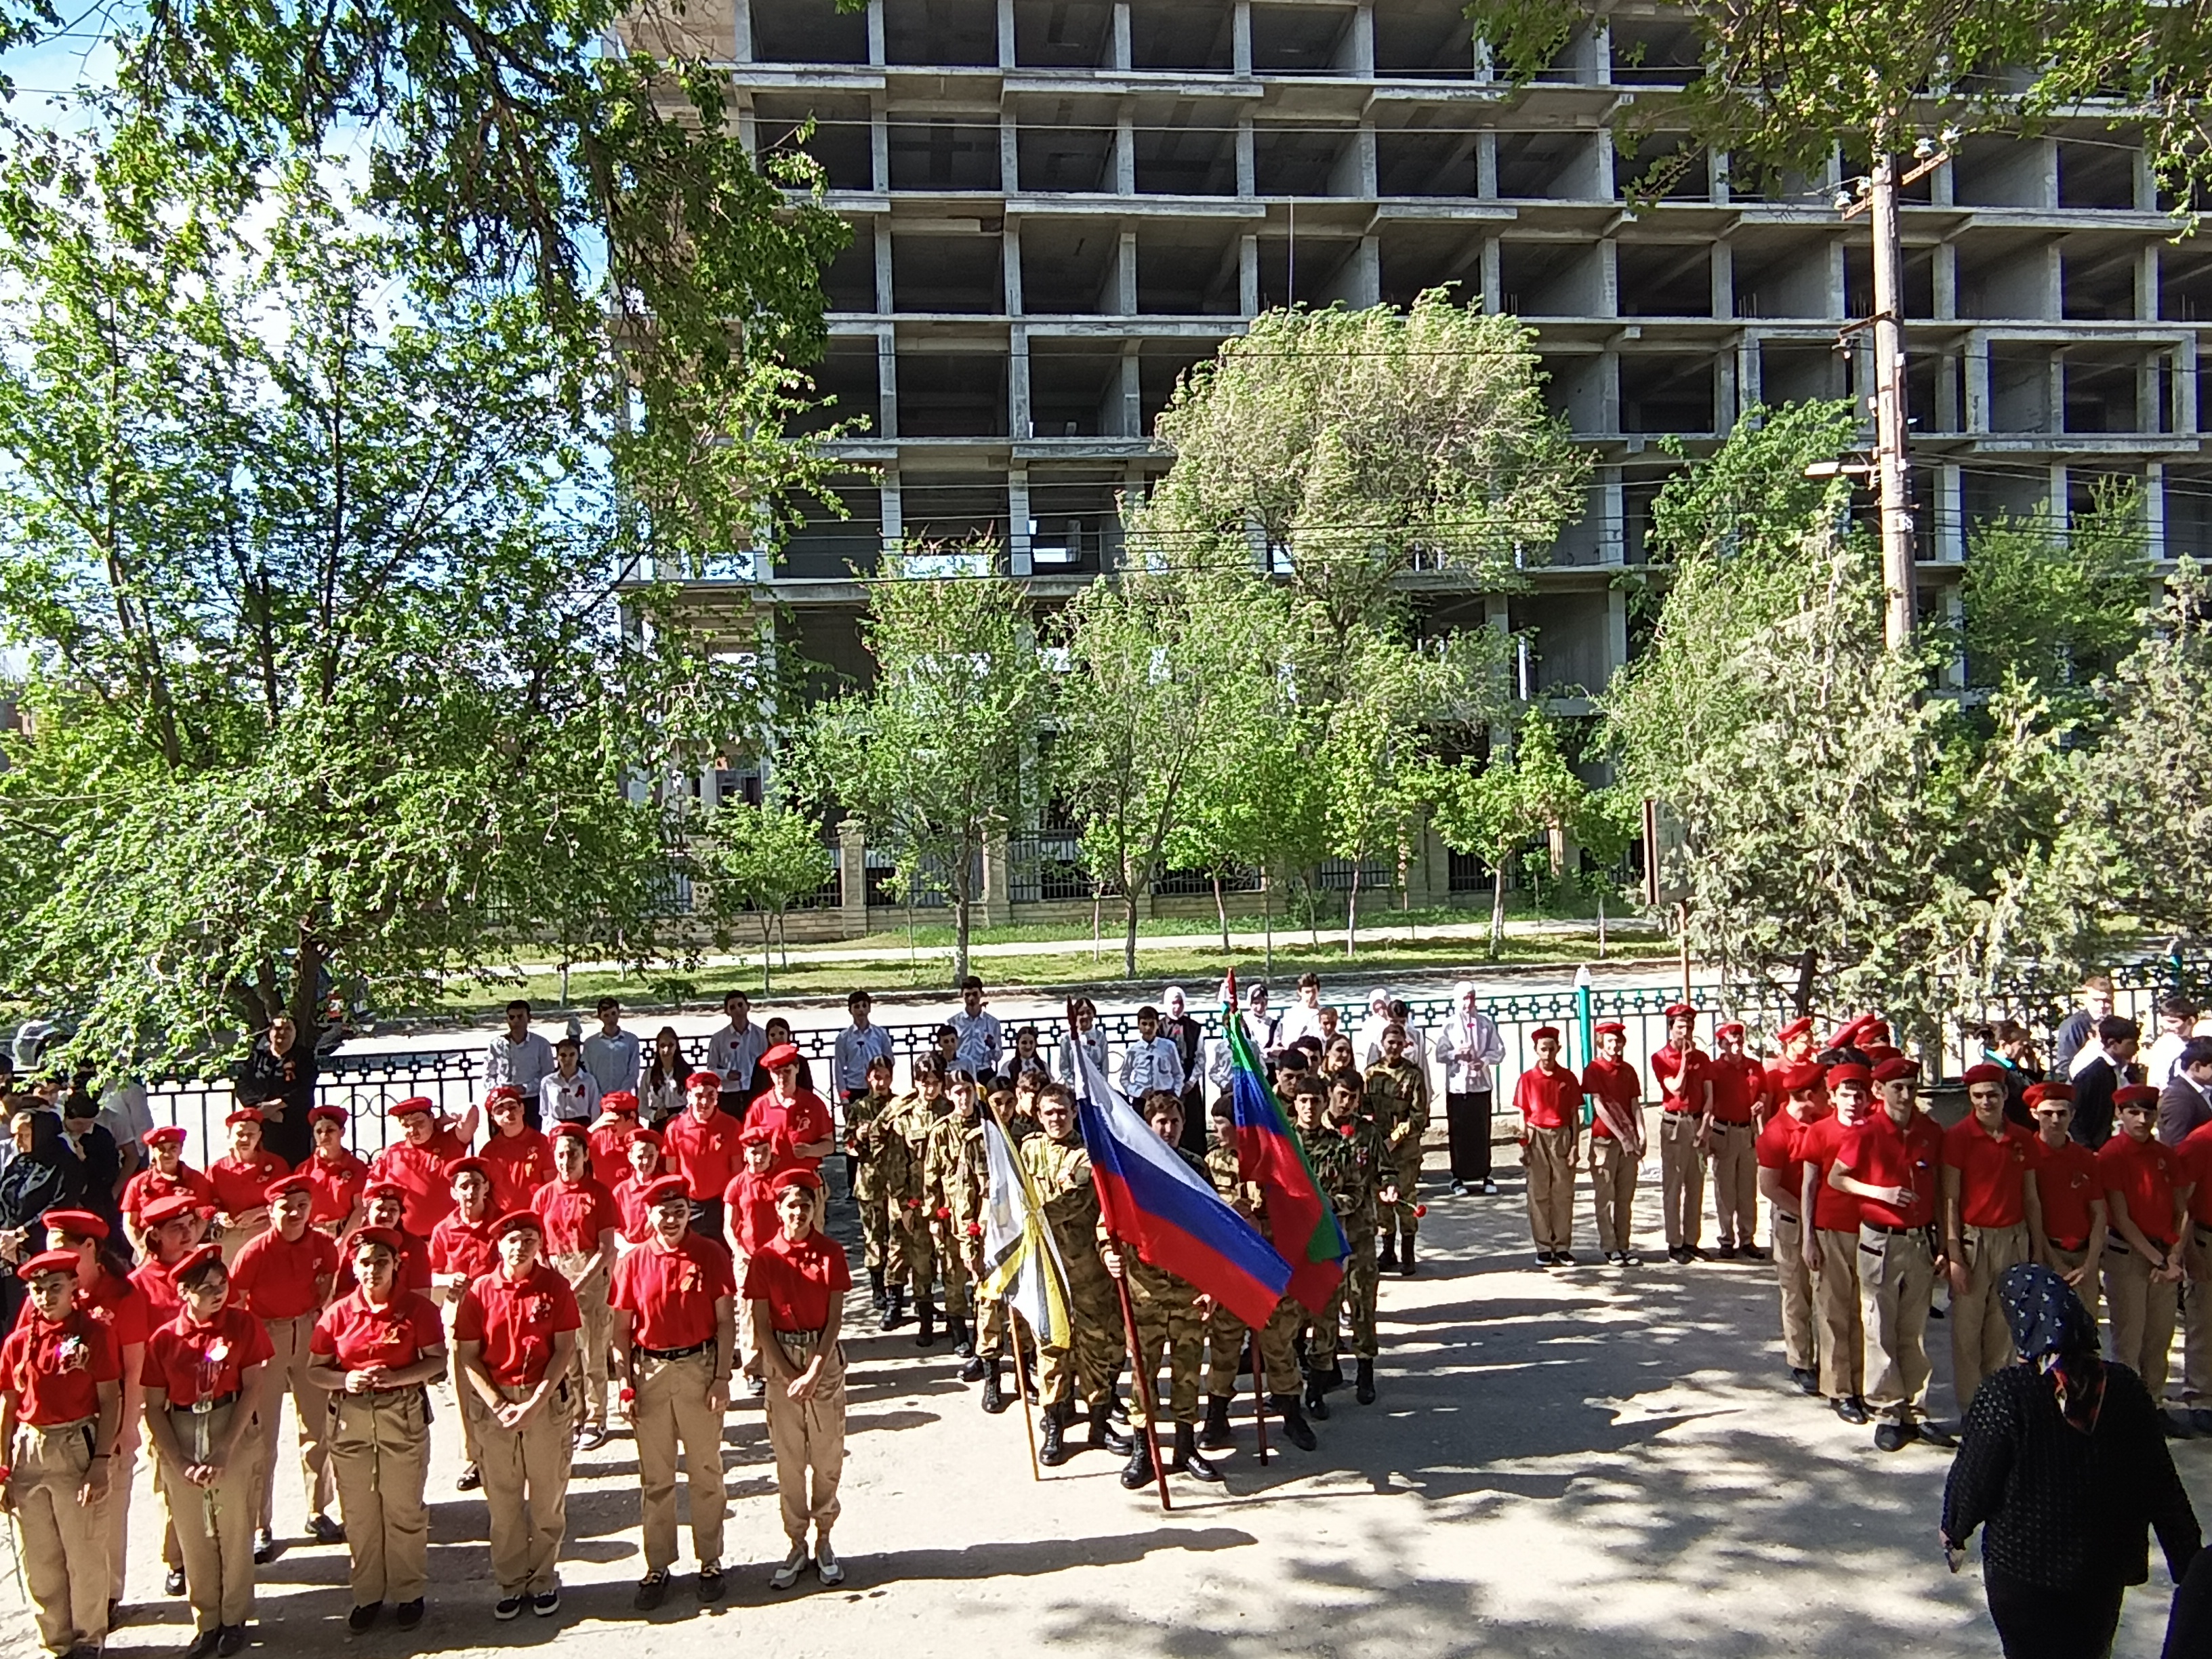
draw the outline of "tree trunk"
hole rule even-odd
[[[1272,905],[1273,884],[1263,877],[1263,913],[1265,929],[1266,958],[1266,973],[1271,979],[1273,975]]]
[[[1229,929],[1221,876],[1218,871],[1212,875],[1212,885],[1217,905],[1217,914],[1220,933],[1222,952],[1225,958],[1231,950]]]
[[[290,991],[289,1007],[299,1037],[313,1049],[324,1034],[325,1024],[319,984],[326,959],[320,945],[309,937],[301,937],[295,963],[295,979]]]
[[[1347,893],[1346,922],[1346,955],[1348,961],[1356,954],[1356,920],[1360,872],[1360,864],[1355,860],[1352,866],[1352,880]]]
[[[956,907],[956,951],[953,975],[954,982],[957,984],[968,975],[970,939],[969,886],[970,848],[963,842],[958,850],[958,860],[953,874],[953,887]]]
[[[1489,939],[1489,955],[1493,961],[1500,954],[1504,935],[1505,900],[1504,894],[1504,871],[1502,864],[1493,866],[1493,899]]]
[[[1137,975],[1137,941],[1139,927],[1138,901],[1134,892],[1125,894],[1125,928],[1124,943],[1125,975],[1133,981]],[[1126,884],[1133,888],[1135,884]]]
[[[1817,949],[1808,947],[1800,957],[1798,982],[1793,996],[1793,1001],[1796,1015],[1801,1018],[1808,1013],[1815,985],[1818,961]]]
[[[1607,945],[1606,907],[1604,893],[1601,889],[1597,895],[1598,954],[1601,961],[1606,960]]]
[[[774,919],[770,913],[763,910],[760,914],[760,923],[763,939],[763,988],[764,995],[772,989],[770,980]]]
[[[1310,945],[1318,949],[1318,880],[1319,868],[1316,864],[1304,877],[1305,896],[1304,907],[1308,920]]]
[[[1093,955],[1094,963],[1100,960],[1103,902],[1103,887],[1094,879],[1093,909]]]

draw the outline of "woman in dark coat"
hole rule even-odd
[[[1982,1528],[1985,1594],[2007,1659],[2101,1659],[2110,1651],[2125,1588],[2148,1580],[2147,1529],[2155,1529],[2173,1578],[2181,1580],[2202,1546],[2198,1523],[2173,1467],[2156,1407],[2135,1371],[2100,1358],[2096,1328],[2074,1291],[2048,1268],[2023,1263],[2005,1272],[1999,1291],[2018,1359],[1984,1379],[1972,1401],[1947,1488],[1941,1535],[1954,1571],[1973,1530]]]
[[[25,1098],[8,1123],[15,1152],[0,1173],[0,1335],[11,1329],[28,1290],[16,1276],[15,1267],[48,1248],[43,1218],[49,1210],[82,1208],[84,1194],[84,1167],[65,1138],[61,1116]]]

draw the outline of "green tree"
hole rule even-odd
[[[1993,689],[2009,678],[2039,684],[2045,694],[2084,716],[2094,713],[2094,680],[2111,671],[2142,636],[2143,615],[2154,589],[2139,488],[2100,489],[2088,511],[2074,515],[2062,532],[2036,521],[2002,517],[1975,526],[1962,576],[1963,647],[1969,685]]]
[[[763,990],[769,991],[771,953],[782,935],[785,917],[793,904],[821,889],[836,873],[836,862],[823,842],[818,821],[775,799],[754,805],[740,799],[725,802],[706,816],[688,840],[703,910],[718,950],[729,949],[735,927],[747,916],[761,933]]]
[[[1452,850],[1481,859],[1492,872],[1493,899],[1488,952],[1495,958],[1504,941],[1506,874],[1514,859],[1533,841],[1549,835],[1571,833],[1580,822],[1588,805],[1588,788],[1566,764],[1553,721],[1539,706],[1525,709],[1512,751],[1494,753],[1486,764],[1469,758],[1451,766],[1431,766],[1422,782],[1438,837]]]
[[[16,299],[0,320],[0,632],[23,662],[29,723],[0,775],[0,832],[16,882],[0,937],[0,975],[25,998],[79,1012],[86,1059],[139,1066],[222,1049],[283,1008],[311,1031],[325,972],[383,1007],[423,1002],[501,926],[576,917],[572,940],[635,958],[653,949],[667,828],[636,769],[726,727],[742,678],[664,625],[665,597],[646,583],[629,589],[627,633],[614,595],[636,574],[637,548],[604,469],[557,404],[564,342],[526,299],[446,301],[412,288],[404,246],[355,224],[300,171],[274,183],[258,234],[188,159],[60,142],[17,155],[7,173],[0,268]]]
[[[823,704],[801,740],[799,766],[813,799],[842,805],[865,822],[871,841],[895,849],[910,894],[915,883],[940,872],[956,915],[955,978],[967,974],[977,872],[987,840],[1023,815],[1024,768],[1052,700],[1051,673],[1039,651],[1026,590],[1002,575],[941,574],[948,556],[942,550],[889,556],[870,590],[860,632],[874,665],[873,684]],[[987,543],[973,556],[995,565],[996,550]]]

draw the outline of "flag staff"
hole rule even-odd
[[[1024,1421],[1028,1439],[1033,1480],[1041,1482],[1042,1479],[1038,1453],[1033,1412],[1026,1381],[1020,1330],[1022,1320],[1010,1297],[1000,1297],[1007,1324],[1007,1331],[1015,1362],[1014,1386],[1022,1403]],[[1019,1158],[1019,1148],[999,1109],[987,1097],[983,1105],[1002,1133],[1010,1156]]]

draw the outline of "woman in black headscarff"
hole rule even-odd
[[[56,1112],[27,1103],[15,1111],[8,1126],[15,1148],[14,1157],[0,1171],[0,1334],[10,1330],[27,1291],[15,1273],[17,1265],[47,1248],[42,1218],[49,1210],[82,1207],[84,1188],[83,1166],[64,1137],[63,1121]]]
[[[2001,1300],[2019,1358],[1985,1378],[1972,1401],[1946,1492],[1941,1538],[1954,1571],[1967,1539],[1981,1526],[1986,1595],[2007,1659],[2101,1659],[2110,1652],[2125,1587],[2148,1579],[2147,1528],[2155,1528],[2172,1573],[2179,1582],[2202,1545],[2198,1523],[2173,1467],[2155,1405],[2132,1370],[2100,1358],[2096,1328],[2074,1291],[2046,1267],[2024,1264],[2008,1269],[1999,1285]]]

